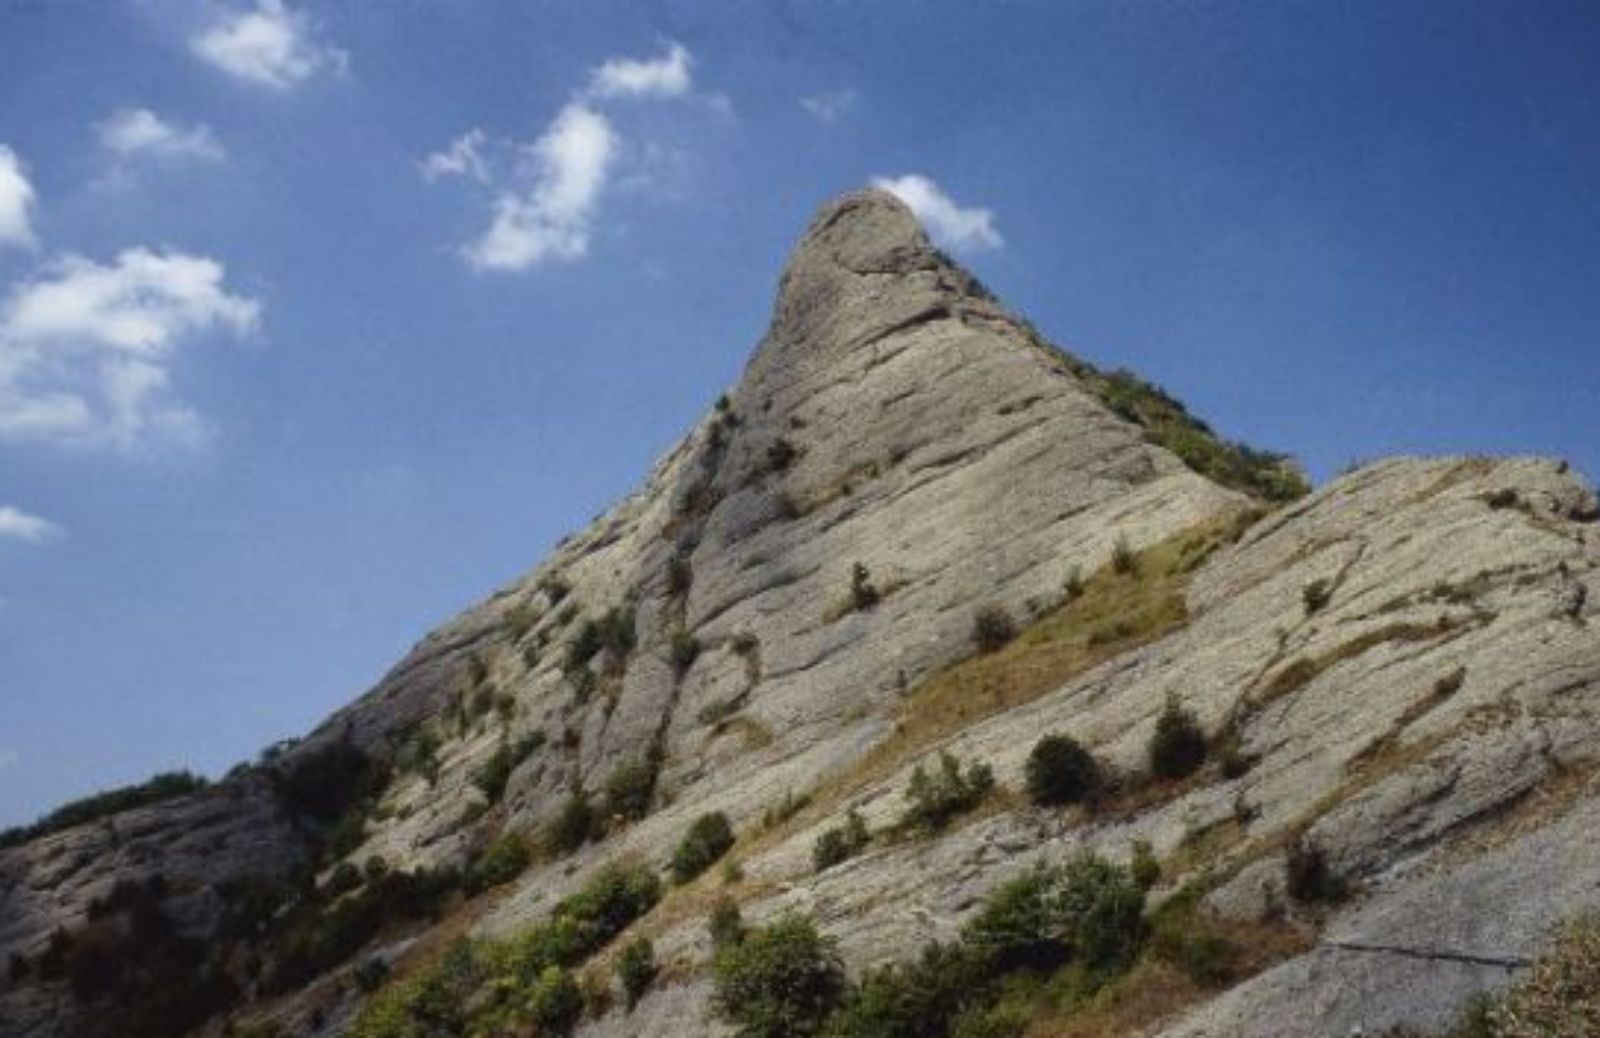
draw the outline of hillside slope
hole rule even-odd
[[[835,940],[852,977],[960,933],[990,891],[1040,862],[1062,862],[1087,849],[1120,863],[1144,840],[1162,871],[1148,898],[1239,951],[1230,969],[1182,972],[1149,941],[1126,984],[1102,976],[1098,1000],[1066,998],[1048,982],[1012,998],[1037,1034],[1318,1035],[1401,1023],[1440,1027],[1471,994],[1509,979],[1507,967],[1416,954],[1440,949],[1511,962],[1538,954],[1562,920],[1599,901],[1600,843],[1581,837],[1600,809],[1600,645],[1592,625],[1600,590],[1593,492],[1560,462],[1396,459],[1364,467],[1297,501],[1295,475],[1275,458],[1223,443],[1155,388],[1059,354],[929,244],[909,212],[889,195],[864,191],[825,206],[786,265],[770,329],[738,382],[633,493],[525,576],[429,635],[380,684],[310,734],[215,787],[0,849],[0,952],[14,963],[0,997],[0,1034],[153,1033],[231,1014],[271,1021],[285,1033],[338,1033],[353,1025],[367,989],[383,987],[359,1027],[371,1035],[453,1032],[384,1030],[383,1011],[416,1022],[415,986],[460,955],[477,956],[457,1000],[514,1032],[543,994],[484,996],[506,956],[571,895],[620,862],[663,867],[698,816],[721,811],[736,837],[729,875],[715,869],[641,902],[562,961],[585,976],[590,998],[579,1034],[712,1034],[709,906],[729,896],[751,926],[797,912]],[[1027,755],[1046,732],[1071,734],[1110,776],[1092,809],[1032,806],[1024,795]],[[999,788],[925,833],[901,821],[916,768],[938,775],[940,752],[990,765]],[[1192,775],[1153,778],[1147,746],[1169,702],[1193,714],[1210,758]],[[647,934],[662,971],[631,1013],[594,997],[622,940]],[[812,849],[854,809],[872,836],[846,860],[818,873]],[[217,989],[203,1005],[144,1007],[141,991],[197,975]],[[1310,854],[1325,874],[1324,891],[1285,889]],[[162,955],[122,964],[155,917]],[[444,955],[451,937],[477,934],[479,951]]]

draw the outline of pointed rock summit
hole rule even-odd
[[[1593,489],[1561,463],[1530,459],[1399,459],[1366,466],[1312,493],[1283,459],[1221,440],[1166,393],[1126,372],[1103,372],[1051,346],[929,242],[912,213],[890,194],[869,189],[824,205],[785,265],[770,327],[741,377],[632,493],[526,574],[425,637],[380,683],[310,733],[204,791],[126,810],[76,811],[0,843],[0,951],[16,964],[0,996],[0,1035],[108,1038],[139,1011],[264,1018],[292,1035],[342,1033],[385,972],[428,979],[467,1015],[538,1002],[506,963],[545,944],[495,945],[594,902],[561,900],[621,866],[683,873],[703,848],[684,837],[729,823],[739,868],[622,907],[666,968],[630,1014],[592,998],[583,1038],[731,1035],[714,1009],[705,914],[714,890],[738,900],[750,926],[800,913],[835,940],[850,971],[911,957],[925,940],[951,940],[998,884],[1089,849],[1116,862],[1146,840],[1188,932],[1236,942],[1225,971],[1177,983],[1136,1026],[1169,1037],[1314,1038],[1400,1024],[1435,1027],[1506,972],[1416,956],[1349,959],[1343,944],[1539,955],[1565,917],[1600,902],[1600,640],[1600,542]],[[1023,798],[1030,751],[1046,732],[1073,736],[1110,780],[1095,811],[1034,807]],[[1152,734],[1176,709],[1199,730],[1205,759],[1181,779],[1167,779]],[[390,1038],[422,984],[389,984],[362,1038]],[[869,834],[822,870],[821,842],[857,816]],[[604,980],[613,951],[597,938],[560,961]],[[938,824],[920,824],[907,790],[946,783]],[[134,917],[163,920],[155,946],[127,945]],[[151,1002],[146,992],[202,993],[216,1003]],[[448,933],[488,942],[441,959]],[[1180,969],[1146,947],[1151,978]],[[97,978],[93,991],[72,987],[74,962]],[[945,752],[969,766],[950,780]]]

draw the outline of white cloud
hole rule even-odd
[[[589,90],[592,95],[603,98],[624,96],[637,97],[678,97],[688,92],[691,86],[690,67],[693,59],[687,49],[679,43],[669,41],[667,52],[660,57],[651,59],[609,58],[594,72]]]
[[[34,189],[26,177],[19,157],[7,146],[0,144],[0,246],[13,245],[31,249],[35,243],[30,221],[29,210],[35,199]]]
[[[535,173],[531,188],[523,193],[504,192],[496,202],[494,220],[483,238],[467,251],[470,262],[482,269],[521,270],[548,260],[572,260],[586,255],[594,212],[609,175],[618,148],[618,137],[606,117],[579,101],[566,105],[545,133],[529,149]]]
[[[0,311],[0,439],[37,440],[64,444],[131,449],[162,441],[192,442],[204,436],[204,422],[170,391],[170,366],[180,345],[215,328],[242,335],[257,326],[260,308],[256,301],[225,292],[223,265],[207,257],[140,249],[126,250],[105,266],[75,255],[56,260],[44,277],[14,286]]]
[[[222,161],[227,155],[209,127],[201,124],[185,129],[164,120],[151,110],[143,108],[130,108],[117,111],[97,127],[101,145],[116,155],[124,157],[146,156],[167,159],[190,159],[209,162]]]
[[[488,181],[488,171],[481,150],[487,138],[482,130],[475,128],[453,141],[449,146],[425,157],[419,165],[423,178],[432,181],[449,176],[467,176],[481,183]]]
[[[627,145],[605,110],[610,99],[682,98],[690,94],[692,55],[680,44],[668,40],[664,54],[653,58],[612,57],[603,62],[573,94],[532,145],[503,144],[521,153],[513,171],[498,176],[485,154],[485,146],[493,143],[481,129],[473,129],[420,161],[421,176],[430,181],[458,175],[492,187],[494,194],[490,222],[483,235],[461,251],[468,263],[479,270],[518,271],[548,262],[577,260],[587,255],[600,205],[625,158],[641,167],[622,187],[659,187],[657,174],[682,165],[677,154],[663,144]]]
[[[48,520],[25,512],[13,506],[0,506],[0,539],[9,539],[18,540],[28,543],[39,543],[56,536],[60,533],[60,527]]]
[[[931,179],[917,174],[909,174],[894,178],[874,178],[874,185],[895,195],[913,211],[935,241],[944,246],[975,251],[1001,248],[1005,241],[993,225],[994,215],[990,209],[978,207],[964,207],[958,204]]]
[[[800,106],[817,121],[826,124],[832,123],[854,111],[858,97],[855,90],[844,90],[828,91],[800,98]]]
[[[227,73],[248,82],[280,90],[292,88],[321,71],[343,71],[348,65],[348,54],[318,40],[316,27],[304,12],[291,9],[280,0],[259,0],[253,10],[240,11],[224,17],[190,41],[191,48],[198,56]]]

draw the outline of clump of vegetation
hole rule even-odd
[[[900,821],[901,826],[927,832],[935,832],[945,827],[953,818],[978,806],[995,786],[993,771],[985,764],[975,761],[963,771],[960,761],[952,754],[941,751],[938,770],[930,774],[920,763],[915,767],[904,795],[909,804]]]
[[[513,880],[523,872],[531,862],[531,855],[526,841],[520,834],[508,832],[496,838],[474,860],[467,870],[464,879],[464,887],[472,895]]]
[[[851,603],[856,611],[867,611],[876,606],[881,598],[880,592],[872,582],[870,572],[863,563],[857,562],[852,565],[851,578]]]
[[[605,787],[605,808],[608,816],[637,820],[649,814],[652,805],[659,768],[659,758],[652,753],[624,761],[613,770],[607,779]]]
[[[1483,499],[1492,510],[1501,510],[1517,508],[1522,504],[1518,491],[1513,488],[1504,488],[1490,493]]]
[[[741,632],[732,639],[730,646],[734,653],[742,657],[749,657],[754,655],[759,648],[759,639],[751,632]]]
[[[1305,586],[1302,590],[1302,601],[1305,613],[1308,617],[1322,610],[1331,601],[1332,591],[1331,583],[1325,579],[1318,579]]]
[[[838,1038],[956,1038],[1020,1034],[1023,1021],[1017,1008],[1003,1004],[1003,996],[1019,981],[1043,982],[1065,967],[1066,991],[1089,994],[1131,966],[1147,938],[1143,914],[1144,894],[1126,870],[1087,854],[1060,866],[1039,865],[995,889],[954,942],[927,944],[916,957],[868,972],[828,1023],[827,1033]]]
[[[847,813],[845,821],[842,825],[828,829],[819,836],[813,846],[813,863],[816,872],[820,873],[861,853],[870,842],[871,836],[865,821],[853,807]]]
[[[1031,802],[1041,806],[1055,806],[1085,802],[1100,789],[1103,779],[1100,767],[1092,755],[1070,736],[1050,734],[1040,739],[1031,752],[1025,768],[1027,790]]]
[[[1176,696],[1169,696],[1148,745],[1148,756],[1152,773],[1160,779],[1175,780],[1187,777],[1197,771],[1204,763],[1208,750],[1205,736],[1195,715],[1183,706]]]
[[[1133,550],[1125,537],[1119,536],[1113,547],[1112,560],[1112,567],[1114,572],[1120,575],[1131,576],[1137,575],[1139,571],[1139,554]]]
[[[762,824],[763,829],[770,830],[784,823],[810,804],[811,796],[807,793],[796,794],[786,790],[781,800],[765,809],[763,813]]]
[[[569,584],[559,576],[553,575],[547,575],[538,582],[537,587],[545,593],[551,607],[558,605],[567,595],[571,589]]]
[[[737,1026],[739,1038],[803,1038],[820,1033],[829,1016],[843,1000],[848,986],[843,966],[833,942],[819,934],[811,920],[791,915],[749,933],[720,951],[714,965],[714,1006],[721,1017]]]
[[[799,452],[787,439],[780,437],[771,443],[766,450],[766,466],[768,471],[776,473],[786,471],[797,457]]]
[[[658,972],[652,943],[646,938],[640,937],[626,944],[618,954],[615,966],[616,975],[623,989],[627,1005],[630,1010],[634,1007],[653,982]]]
[[[693,574],[692,566],[689,559],[684,554],[674,554],[669,559],[666,570],[667,580],[667,590],[669,595],[682,595],[688,592],[692,584]]]
[[[0,847],[12,847],[69,828],[122,812],[202,790],[208,785],[208,781],[185,770],[157,774],[146,782],[99,793],[67,803],[30,825],[15,827],[0,832]]]
[[[1122,368],[1105,374],[1080,361],[1074,363],[1086,386],[1117,414],[1144,427],[1146,439],[1172,452],[1191,469],[1217,482],[1270,502],[1289,502],[1305,495],[1311,489],[1302,472],[1284,455],[1263,451],[1217,437],[1205,423],[1190,415],[1184,405],[1159,387]]]
[[[708,928],[714,948],[719,951],[740,942],[744,937],[745,929],[741,913],[737,903],[730,897],[724,894],[714,903],[708,919]]]
[[[635,610],[630,606],[610,608],[601,618],[597,625],[601,645],[616,658],[622,658],[632,651],[636,643]]]
[[[543,841],[547,852],[558,855],[570,854],[582,847],[594,834],[597,821],[593,810],[586,796],[581,791],[570,794],[544,829]]]
[[[1347,883],[1332,870],[1324,849],[1309,841],[1300,838],[1290,846],[1285,861],[1286,889],[1290,897],[1297,901],[1309,903],[1341,900],[1347,894]]]
[[[555,966],[549,966],[542,971],[527,997],[527,1017],[538,1035],[564,1038],[572,1033],[581,1018],[583,1007],[582,995],[570,972]]]
[[[1143,890],[1147,891],[1159,881],[1161,874],[1161,868],[1149,841],[1141,839],[1134,842],[1129,867],[1130,874],[1136,884]]]
[[[988,653],[997,651],[1002,648],[1016,636],[1017,630],[1015,621],[1007,610],[998,605],[990,604],[980,608],[975,615],[972,632],[972,638],[975,645],[980,652]]]
[[[680,885],[691,881],[720,859],[734,844],[734,835],[727,816],[720,811],[701,815],[694,821],[674,852],[670,864],[673,879]]]
[[[496,803],[501,799],[512,772],[526,759],[544,745],[545,737],[543,732],[536,732],[514,742],[502,741],[495,751],[474,777],[474,784],[480,789],[491,804]]]
[[[675,672],[680,677],[686,673],[700,654],[701,646],[697,638],[686,630],[680,629],[673,634],[670,646],[670,656]]]

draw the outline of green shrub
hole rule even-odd
[[[931,832],[941,829],[955,817],[974,808],[984,799],[994,786],[993,774],[987,765],[974,761],[963,774],[959,760],[948,752],[941,752],[938,771],[931,775],[919,764],[914,768],[905,796],[910,803],[901,820],[901,825]]]
[[[641,864],[612,864],[604,867],[577,893],[565,899],[555,907],[554,915],[571,917],[589,931],[593,941],[590,950],[598,949],[654,906],[661,896],[661,882],[653,870]]]
[[[1148,840],[1134,840],[1129,868],[1131,877],[1140,889],[1148,892],[1160,879],[1162,869]]]
[[[769,445],[766,452],[767,469],[772,472],[783,472],[789,468],[798,455],[798,450],[787,440],[780,437]]]
[[[594,833],[596,822],[594,813],[587,799],[580,791],[570,795],[547,825],[544,832],[544,845],[549,852],[560,855],[570,854],[580,848]]]
[[[1115,971],[1131,964],[1144,936],[1144,893],[1128,870],[1111,864],[1092,854],[1083,854],[1069,861],[1063,870],[1061,890],[1056,908],[1060,912],[1074,959],[1096,970]]]
[[[975,615],[972,632],[972,639],[979,652],[992,653],[1002,648],[1016,636],[1017,630],[1015,620],[1002,606],[991,604],[980,608]]]
[[[673,554],[667,564],[667,590],[669,595],[677,596],[687,593],[692,585],[693,577],[692,565],[688,558],[681,554]]]
[[[139,807],[200,791],[208,785],[208,781],[185,770],[158,774],[144,783],[99,793],[67,803],[30,825],[16,827],[0,831],[0,848],[15,846],[69,828]]]
[[[819,934],[810,920],[792,915],[746,934],[742,941],[723,947],[714,964],[714,1007],[721,1018],[737,1026],[739,1038],[799,1038],[819,1034],[828,1017],[841,1002],[847,989],[843,966],[833,942]]]
[[[849,809],[844,825],[828,829],[818,837],[813,847],[813,862],[816,872],[820,873],[855,856],[865,849],[871,837],[864,819],[855,809]]]
[[[632,607],[614,607],[604,614],[598,624],[600,644],[614,656],[619,658],[627,656],[636,645],[635,612]]]
[[[653,754],[623,762],[612,771],[607,780],[605,790],[606,814],[635,820],[645,817],[651,809],[658,770],[658,759]]]
[[[700,654],[701,646],[697,638],[687,631],[680,629],[673,634],[670,647],[670,656],[675,672],[681,677],[689,669]]]
[[[511,881],[521,874],[531,862],[531,856],[526,841],[520,834],[508,832],[501,835],[487,846],[469,866],[464,878],[464,887],[470,893],[475,894]]]
[[[544,744],[546,738],[542,732],[536,732],[515,742],[502,741],[495,751],[474,777],[474,783],[484,794],[491,804],[499,801],[502,797],[510,775],[523,761]]]
[[[323,895],[331,899],[354,890],[362,884],[362,876],[359,868],[347,860],[335,867],[324,887]],[[90,914],[93,918],[95,905],[91,902]]]
[[[552,965],[542,972],[527,998],[527,1015],[541,1037],[564,1038],[572,1033],[581,1017],[583,1006],[583,999],[577,984],[569,972]]]
[[[623,989],[628,1007],[632,1009],[652,983],[658,971],[652,944],[649,940],[641,937],[630,942],[623,947],[617,957],[615,969],[619,981]]]
[[[703,814],[694,821],[674,852],[670,865],[674,880],[680,884],[686,883],[698,876],[723,856],[734,844],[734,834],[726,815],[721,812]]]
[[[708,927],[714,948],[719,951],[728,946],[739,943],[743,939],[745,931],[741,913],[737,903],[730,896],[722,895],[714,903],[708,919]]]
[[[1347,884],[1334,873],[1323,850],[1315,844],[1300,838],[1290,846],[1285,861],[1286,889],[1290,897],[1301,902],[1334,901],[1342,899],[1347,892]]]
[[[1121,575],[1130,576],[1136,575],[1139,570],[1139,558],[1137,553],[1133,550],[1125,537],[1119,536],[1113,546],[1112,563],[1113,571]]]
[[[994,975],[987,969],[982,957],[965,944],[930,942],[913,959],[869,970],[826,1029],[829,1038],[947,1038],[955,1021],[969,1013],[986,1009],[993,1000]]]
[[[1330,582],[1325,579],[1318,579],[1305,586],[1302,590],[1302,599],[1305,615],[1310,616],[1322,610],[1331,600],[1332,590]]]
[[[852,565],[851,580],[851,601],[854,608],[858,611],[870,610],[877,605],[881,598],[880,593],[872,582],[869,570],[863,563],[857,562]]]
[[[1082,802],[1092,797],[1102,785],[1101,771],[1094,757],[1074,739],[1067,735],[1050,734],[1043,737],[1032,750],[1026,764],[1025,772],[1028,795],[1033,803],[1043,806],[1055,806]]]
[[[1194,714],[1183,707],[1177,698],[1169,695],[1148,746],[1148,755],[1152,773],[1161,779],[1172,780],[1184,778],[1198,770],[1206,760],[1207,746],[1205,737]]]
[[[979,910],[964,927],[961,934],[962,942],[982,964],[984,975],[993,976],[1019,969],[1047,970],[1064,961],[1068,953],[1060,910],[1063,870],[1039,864],[994,889]]]

